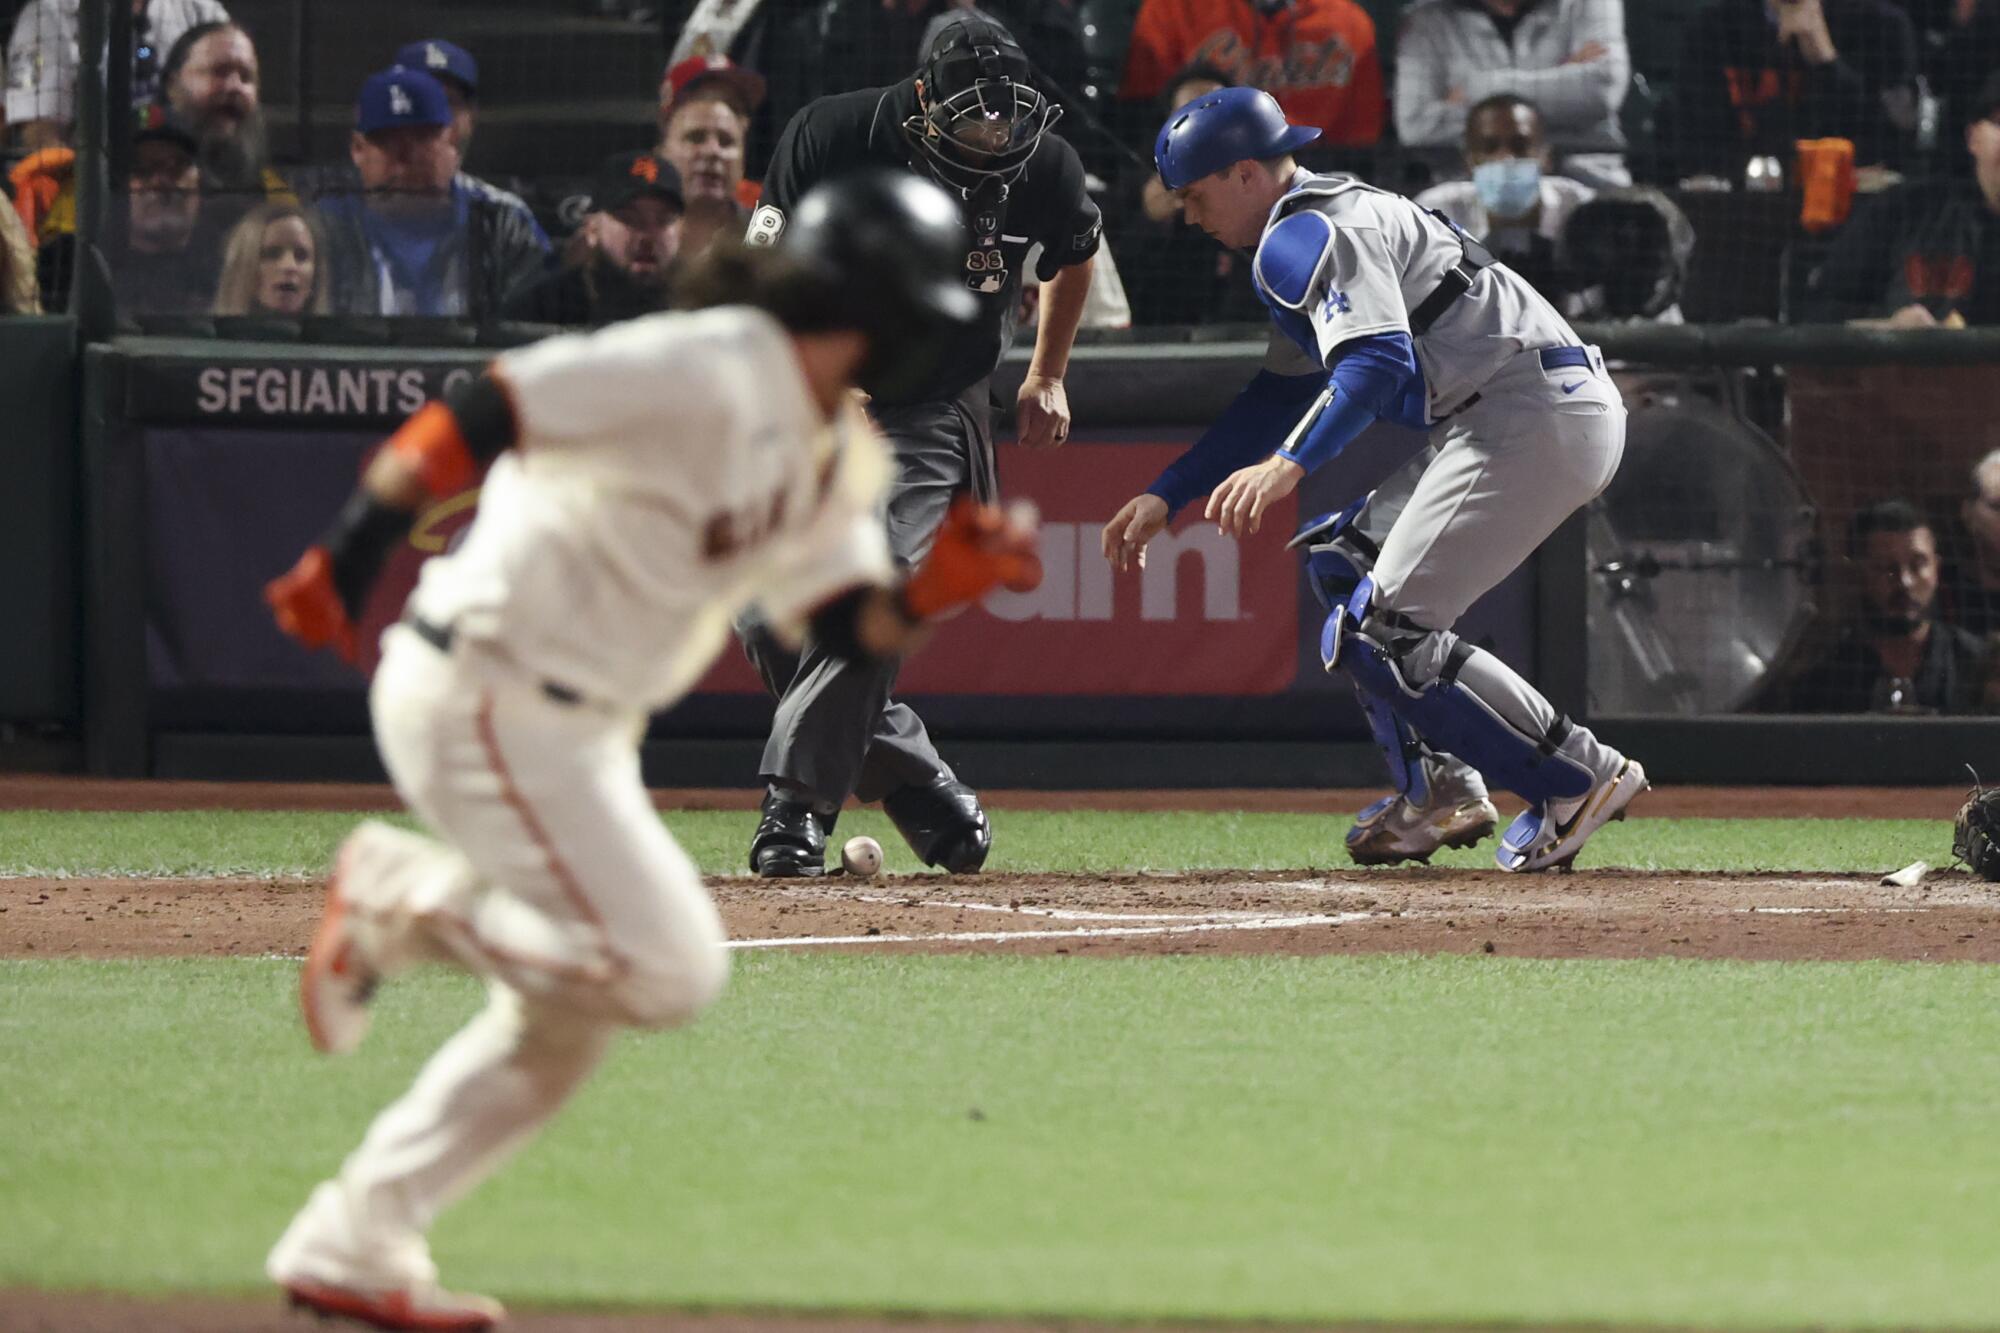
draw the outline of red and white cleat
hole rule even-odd
[[[496,1301],[483,1296],[450,1292],[433,1285],[386,1291],[371,1291],[335,1286],[307,1279],[293,1279],[282,1283],[292,1306],[307,1309],[321,1316],[343,1318],[393,1333],[474,1333],[493,1328],[505,1318],[504,1308]]]
[[[355,939],[353,911],[342,887],[351,864],[353,838],[342,845],[327,885],[322,916],[311,943],[300,977],[300,1000],[302,1016],[313,1046],[324,1054],[344,1054],[356,1049],[367,1033],[370,1021],[368,1006],[380,977],[363,959]]]

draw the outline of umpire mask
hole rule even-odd
[[[918,75],[919,114],[904,121],[903,130],[918,159],[938,181],[966,195],[992,179],[1008,187],[1022,174],[1045,132],[1060,118],[1061,108],[1048,101],[1033,83],[1033,68],[1021,48],[1001,26],[975,14],[953,19],[939,30]]]

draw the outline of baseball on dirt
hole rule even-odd
[[[863,877],[873,877],[880,872],[883,862],[883,851],[878,841],[865,835],[858,835],[847,840],[841,850],[841,861],[843,869],[847,874]]]

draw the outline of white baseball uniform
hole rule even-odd
[[[464,544],[425,566],[405,623],[389,630],[370,696],[378,744],[399,792],[438,839],[365,824],[343,848],[342,889],[379,965],[449,958],[490,979],[490,1005],[429,1061],[411,1091],[380,1115],[336,1178],[319,1187],[267,1261],[272,1277],[385,1290],[435,1280],[423,1234],[439,1211],[532,1135],[597,1063],[618,1025],[665,1026],[688,1020],[716,996],[727,973],[721,925],[696,869],[660,822],[642,785],[636,747],[649,713],[680,699],[728,639],[731,620],[754,606],[771,622],[799,627],[813,607],[856,584],[889,582],[893,571],[878,509],[891,472],[886,448],[855,406],[827,425],[807,391],[790,337],[765,313],[741,307],[649,318],[503,355],[490,372],[512,401],[516,444],[493,464]]]

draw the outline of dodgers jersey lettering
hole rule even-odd
[[[712,662],[738,614],[754,605],[773,623],[797,631],[813,607],[853,585],[889,583],[894,573],[878,509],[891,473],[887,448],[851,401],[831,426],[822,423],[800,372],[790,338],[770,316],[746,306],[657,315],[589,334],[556,338],[500,357],[491,374],[509,393],[518,425],[518,445],[495,461],[483,488],[477,518],[460,547],[425,564],[411,607],[536,676],[561,681],[594,701],[650,711],[677,701]]]

